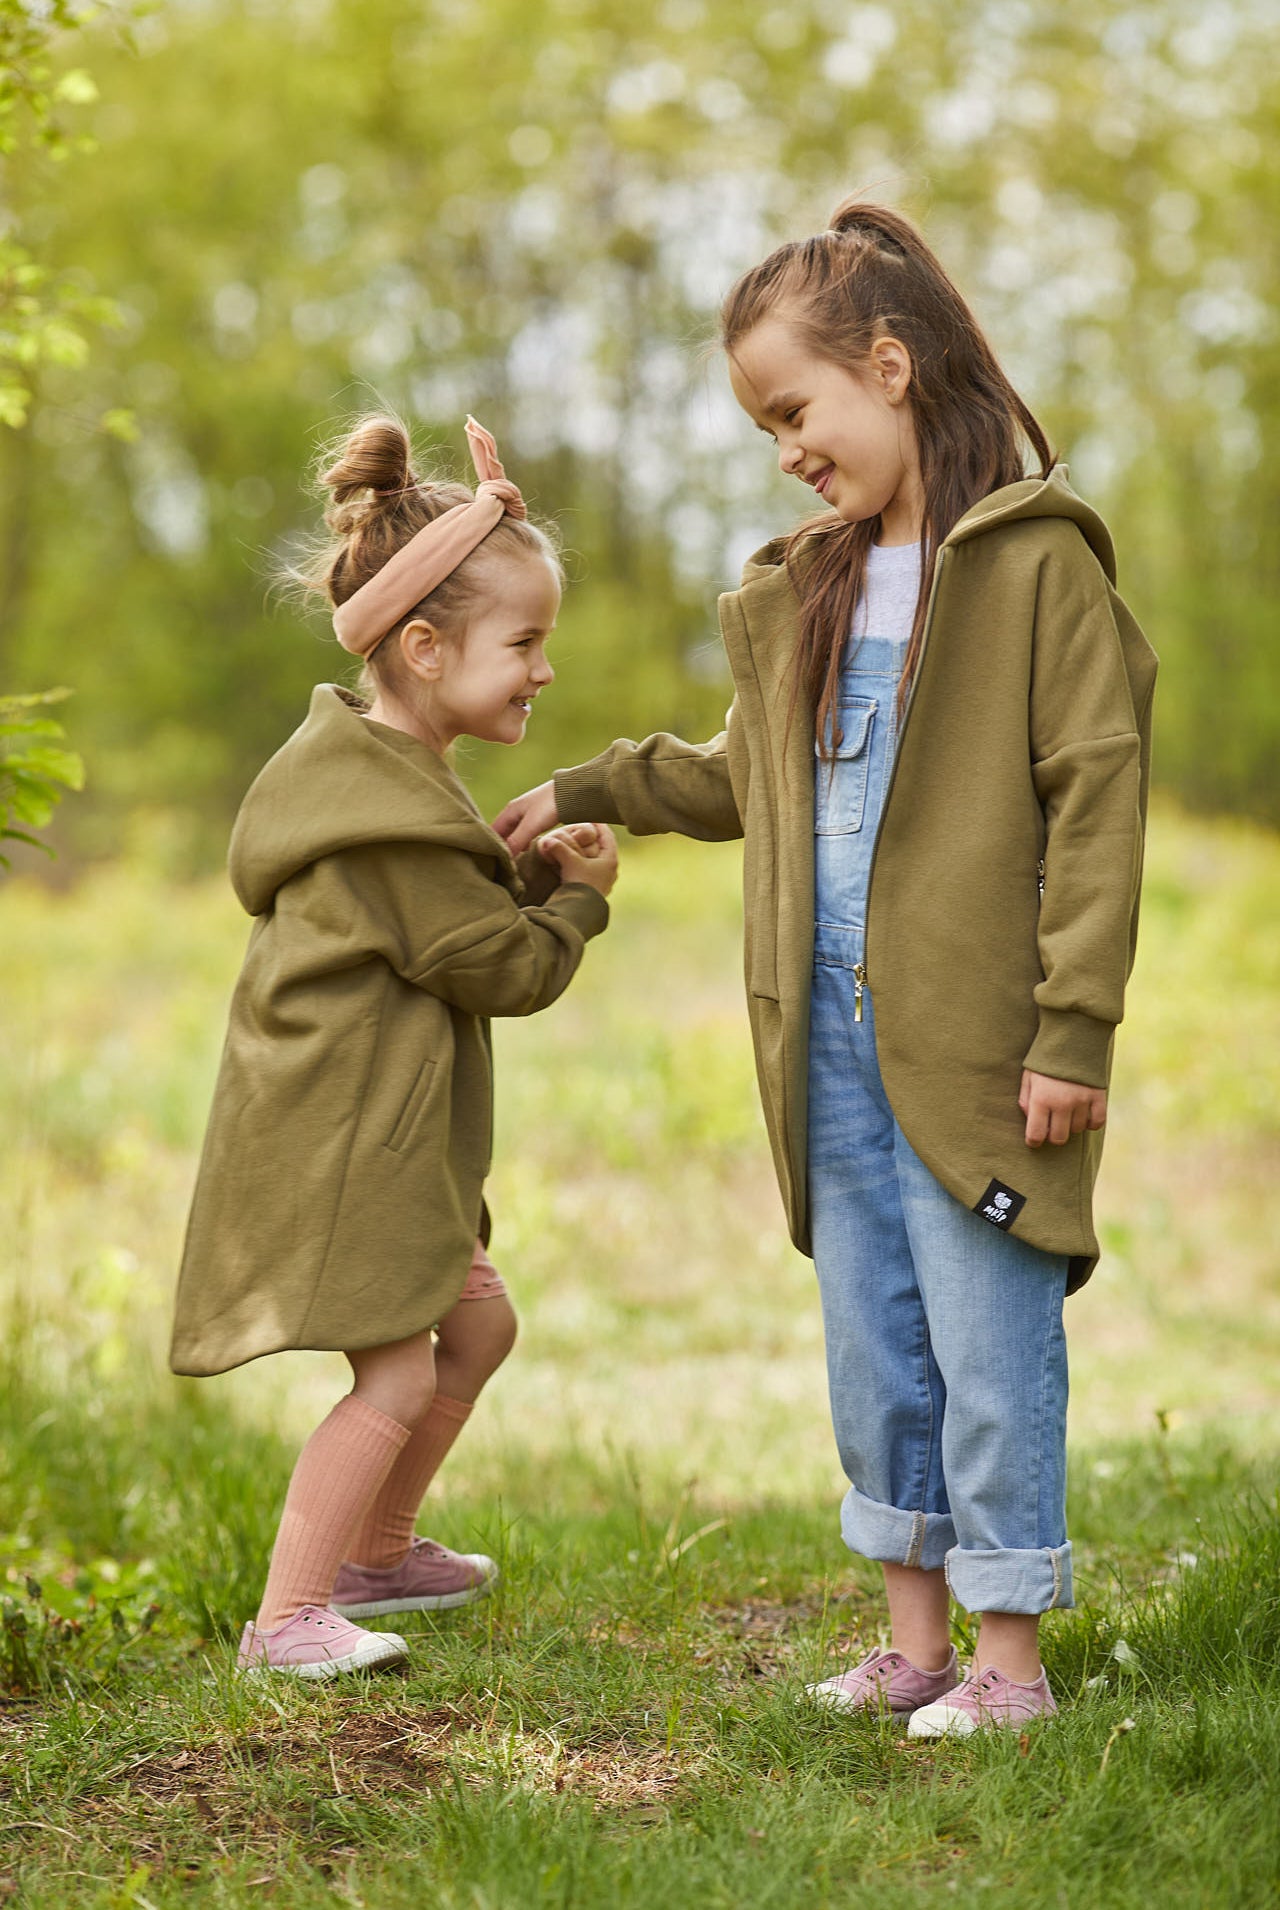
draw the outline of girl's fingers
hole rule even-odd
[[[1037,1148],[1047,1142],[1060,1146],[1083,1131],[1100,1129],[1106,1121],[1106,1091],[1037,1074],[1023,1069],[1018,1103],[1026,1118],[1026,1144]]]
[[[547,854],[551,845],[555,845],[564,850],[586,859],[596,859],[606,852],[601,830],[597,825],[588,823],[562,826],[543,835],[540,839],[539,845],[543,853]]]
[[[494,820],[493,827],[496,833],[506,839],[513,854],[518,855],[531,845],[536,838],[558,822],[554,783],[549,781],[511,800]]]

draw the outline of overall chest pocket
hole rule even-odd
[[[865,808],[873,726],[877,707],[875,698],[842,698],[838,708],[838,721],[842,734],[832,759],[824,759],[819,751],[815,765],[815,834],[847,834],[861,830]]]

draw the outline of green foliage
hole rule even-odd
[[[84,770],[80,755],[58,746],[66,733],[56,720],[32,713],[64,698],[71,692],[61,689],[24,696],[0,696],[0,842],[10,840],[53,853],[28,832],[46,827],[64,790],[83,788]],[[0,854],[0,867],[9,867],[7,859]]]
[[[87,290],[74,272],[53,273],[16,233],[12,202],[0,246],[0,424],[16,429],[26,425],[40,369],[81,371],[89,356],[88,330],[119,325],[121,318],[115,302]],[[100,96],[91,75],[79,66],[55,71],[53,48],[63,33],[85,31],[107,9],[55,0],[36,8],[26,0],[0,0],[0,166],[11,173],[29,148],[44,162],[57,166],[73,155],[93,154],[96,142],[69,129],[66,110],[92,106]],[[122,427],[120,412],[103,417],[104,429],[118,433]]]
[[[119,1676],[123,1654],[150,1632],[162,1607],[147,1599],[129,1613],[116,1597],[101,1603],[92,1571],[76,1571],[69,1590],[60,1588],[48,1598],[40,1581],[28,1573],[23,1576],[23,1596],[0,1595],[0,1690],[9,1697],[56,1691],[60,1700],[76,1683],[100,1684]]]
[[[746,552],[800,509],[700,349],[726,285],[778,238],[819,228],[837,194],[864,185],[918,214],[1029,398],[1116,531],[1123,588],[1162,654],[1156,774],[1197,806],[1276,817],[1280,713],[1271,528],[1280,506],[1276,249],[1260,243],[1277,196],[1280,118],[1268,9],[1258,0],[1227,0],[1208,17],[1192,0],[994,8],[985,0],[842,10],[814,0],[772,10],[701,0],[638,9],[614,0],[487,0],[448,9],[432,0],[216,0],[146,15],[131,51],[102,35],[69,62],[92,65],[104,102],[79,108],[100,152],[59,179],[27,166],[9,181],[15,215],[41,233],[41,268],[116,292],[125,320],[79,371],[43,366],[31,432],[0,443],[0,669],[8,680],[76,680],[98,774],[76,828],[81,847],[102,852],[118,839],[123,811],[188,807],[199,827],[187,853],[214,861],[245,783],[299,719],[310,684],[341,662],[324,627],[269,608],[265,581],[279,552],[317,517],[300,484],[317,436],[378,395],[416,417],[439,462],[463,470],[460,417],[470,407],[490,421],[536,509],[561,519],[573,557],[554,687],[522,758],[486,757],[478,786],[486,801],[613,738],[665,726],[712,734],[728,700],[711,604]],[[135,443],[85,426],[125,408],[137,416]]]

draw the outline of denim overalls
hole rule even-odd
[[[866,976],[864,929],[874,841],[892,770],[897,738],[896,696],[907,642],[871,633],[849,646],[840,679],[840,739],[834,763],[815,761],[815,938],[809,1047],[809,1182],[815,1262],[823,1306],[832,1416],[849,1489],[842,1508],[842,1534],[850,1548],[872,1559],[929,1568],[945,1565],[952,1592],[969,1610],[1032,1613],[1071,1603],[1071,1550],[1065,1534],[1066,1349],[1061,1319],[1067,1262],[998,1231],[952,1198],[915,1154],[890,1110],[876,1061],[873,976]],[[903,548],[871,554],[879,563],[911,561]]]

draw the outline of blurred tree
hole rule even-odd
[[[217,842],[246,779],[299,717],[309,682],[335,669],[325,629],[284,618],[265,598],[270,565],[315,515],[299,488],[318,436],[376,397],[407,410],[447,462],[468,407],[490,422],[528,495],[562,522],[575,583],[562,614],[558,681],[517,761],[476,750],[469,767],[484,801],[628,730],[717,727],[727,689],[708,599],[748,550],[799,512],[701,348],[732,276],[781,237],[816,228],[844,190],[880,192],[921,217],[1028,396],[1117,530],[1124,586],[1164,656],[1158,773],[1191,801],[1280,817],[1273,772],[1280,722],[1272,617],[1278,375],[1274,206],[1278,119],[1266,0],[1079,1],[1068,13],[1044,0],[757,7],[726,0],[207,0],[145,17],[134,55],[106,46],[93,59],[110,99],[95,114],[102,155],[56,206],[33,180],[23,215],[39,221],[50,257],[119,292],[125,326],[77,377],[94,410],[135,407],[141,434],[132,446],[83,430],[52,367],[34,406],[29,473],[0,472],[7,523],[26,505],[29,584],[12,642],[22,663],[76,675],[102,764],[93,848],[115,840],[123,810],[188,803]]]

